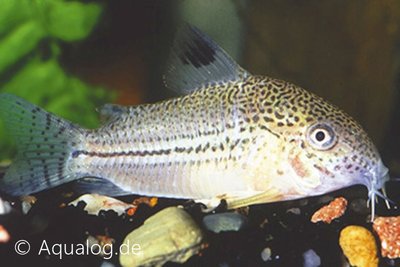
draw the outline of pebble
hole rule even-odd
[[[374,237],[371,232],[367,229],[360,226],[352,225],[346,227],[341,231],[339,239],[339,244],[342,249],[344,254],[349,261],[350,265],[360,267],[378,267],[377,248]]]
[[[174,207],[169,207],[164,209],[147,219],[142,226],[134,230],[126,236],[121,246],[127,250],[120,254],[120,263],[123,267],[144,266],[161,266],[170,261],[180,263],[184,263],[193,255],[199,252],[203,247],[203,235],[201,230],[187,212],[180,208]]]
[[[375,231],[378,235],[380,239],[381,243],[381,253],[382,257],[387,257],[390,259],[395,259],[400,258],[400,216],[395,217],[379,217],[375,219],[373,223],[373,227]]]
[[[6,243],[10,240],[10,236],[7,230],[1,225],[0,226],[0,243]]]
[[[287,210],[286,213],[291,213],[295,215],[300,215],[301,213],[301,212],[300,208],[291,208]]]
[[[342,197],[337,197],[339,198],[336,198],[327,205],[324,206],[318,210],[314,213],[311,219],[311,222],[316,223],[320,221],[330,224],[334,219],[341,217],[345,212],[347,207],[347,201],[346,199]]]
[[[12,208],[11,209],[11,205],[8,203],[10,202],[5,201],[0,198],[0,215],[4,215],[10,213]]]
[[[272,252],[270,248],[268,247],[267,247],[263,249],[261,253],[261,257],[264,262],[268,262],[267,261],[271,260]]]
[[[321,260],[317,253],[312,249],[309,249],[303,253],[303,267],[316,267],[321,266]]]
[[[212,231],[212,232],[217,233],[229,231],[238,231],[242,229],[247,225],[248,221],[247,217],[243,215],[233,212],[227,212],[223,213],[219,213],[215,214],[207,215],[203,218],[203,223],[207,230]]]
[[[100,266],[101,267],[117,267],[112,263],[107,261],[103,261]]]

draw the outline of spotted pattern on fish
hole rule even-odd
[[[358,124],[346,114],[309,92],[290,83],[270,78],[258,76],[250,76],[245,81],[217,85],[212,87],[206,86],[190,95],[153,104],[142,105],[130,108],[118,118],[111,121],[100,129],[87,132],[85,137],[86,143],[81,150],[72,151],[72,155],[82,172],[87,172],[95,175],[108,177],[117,184],[136,192],[137,183],[144,185],[139,191],[154,190],[157,185],[166,186],[175,184],[164,175],[172,172],[171,179],[190,180],[190,175],[206,168],[217,171],[231,169],[242,173],[238,169],[247,170],[239,166],[246,165],[255,158],[261,162],[271,159],[268,155],[258,156],[265,148],[264,144],[272,138],[281,140],[281,151],[288,150],[285,144],[299,139],[308,158],[315,158],[314,168],[329,174],[344,168],[351,172],[373,165],[380,159],[369,138]],[[344,157],[329,171],[323,167],[327,163],[332,164],[343,151],[339,149],[333,153],[333,157],[321,157],[306,145],[304,133],[307,126],[320,121],[328,121],[340,135],[342,142],[352,144],[361,138],[360,146],[354,149],[365,152],[369,157],[359,157],[355,153],[351,159],[351,163],[346,164],[349,158]],[[194,192],[171,192],[175,195],[186,197]],[[224,193],[220,187],[218,193]],[[206,197],[202,191],[201,196]]]
[[[227,199],[228,207],[232,207],[319,195],[356,184],[367,185],[369,199],[375,199],[376,195],[385,198],[379,191],[388,179],[388,170],[383,164],[376,148],[360,125],[343,111],[319,97],[291,83],[263,76],[252,75],[240,67],[217,45],[195,28],[187,27],[174,43],[174,47],[164,81],[167,87],[184,93],[184,95],[157,103],[126,107],[109,104],[100,110],[101,118],[106,121],[99,129],[89,130],[81,128],[63,120],[17,97],[0,93],[0,112],[9,128],[15,135],[19,150],[16,160],[0,183],[0,189],[15,195],[27,194],[86,177],[96,177],[103,182],[97,190],[108,189],[107,194],[124,193],[200,200]],[[114,183],[114,188],[105,185],[104,181]],[[374,203],[371,210],[374,215]]]
[[[174,147],[163,150],[145,150],[119,151],[121,145],[126,144],[149,146],[162,142],[171,142],[184,139],[191,140],[197,137],[213,135],[222,135],[225,131],[236,128],[240,132],[251,132],[257,129],[268,131],[279,139],[293,129],[298,129],[315,122],[328,120],[336,126],[344,130],[346,135],[343,139],[345,142],[352,143],[354,138],[361,138],[366,141],[361,143],[359,149],[364,151],[374,164],[379,156],[360,125],[346,114],[334,106],[326,103],[320,98],[288,82],[257,76],[252,76],[242,83],[221,85],[217,87],[200,90],[191,95],[163,102],[158,104],[135,107],[131,108],[126,116],[103,127],[99,133],[107,138],[100,138],[96,131],[88,135],[89,146],[93,146],[95,151],[101,151],[106,147],[115,152],[104,153],[85,151],[84,153],[94,156],[107,157],[130,155],[134,156],[153,155],[186,152],[186,153],[213,150],[222,150],[229,145],[237,145],[241,140],[231,141],[228,135],[226,139],[212,145],[208,142],[194,147]],[[173,125],[176,130],[162,133],[156,131],[169,128],[168,124]],[[360,157],[358,162],[362,167],[366,166]],[[353,160],[358,159],[357,155],[353,155]],[[115,132],[120,133],[115,138]],[[136,131],[138,135],[131,135]]]

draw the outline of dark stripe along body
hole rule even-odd
[[[342,176],[368,168],[379,162],[379,156],[370,140],[359,125],[346,114],[314,95],[290,83],[260,76],[250,76],[243,81],[233,82],[200,89],[189,95],[159,103],[127,108],[100,129],[87,133],[86,142],[82,149],[75,152],[73,161],[82,172],[101,177],[106,177],[126,190],[142,194],[189,198],[208,198],[233,192],[233,197],[260,192],[272,187],[278,187],[283,199],[298,197],[309,194],[310,190],[319,191],[326,191],[321,174],[321,169],[329,177],[337,187],[343,186]],[[316,151],[310,148],[305,137],[306,128],[319,121],[329,122],[340,137],[340,144],[332,151]],[[349,159],[347,143],[354,151]],[[294,177],[299,173],[302,168],[304,177]],[[341,172],[336,182],[335,172]],[[349,184],[354,182],[351,178],[347,180]]]
[[[214,42],[195,28],[188,26],[178,32],[164,79],[166,86],[185,95],[158,103],[127,107],[106,104],[100,111],[101,115],[107,122],[97,130],[86,130],[65,121],[15,96],[0,93],[0,113],[17,142],[19,151],[14,163],[0,183],[0,189],[10,194],[21,195],[33,193],[71,181],[78,180],[79,186],[90,191],[113,195],[133,193],[144,195],[202,200],[209,206],[217,205],[220,198],[228,200],[228,207],[237,207],[260,203],[318,195],[355,184],[362,184],[368,186],[369,198],[374,200],[376,195],[383,197],[379,192],[388,178],[388,170],[383,164],[375,147],[361,126],[341,110],[313,94],[290,83],[266,77],[252,75],[239,66]],[[86,177],[96,177],[101,179],[91,180]]]

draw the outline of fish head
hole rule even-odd
[[[357,184],[361,184],[366,186],[368,190],[369,203],[371,203],[371,219],[374,220],[376,195],[390,201],[385,195],[384,187],[386,182],[389,178],[388,169],[383,163],[377,149],[363,128],[351,117],[335,107],[328,104],[326,104],[329,108],[334,109],[332,115],[318,118],[309,122],[311,123],[304,128],[303,143],[306,158],[310,160],[309,167],[313,168],[314,174],[320,179],[320,185],[313,189],[313,193],[320,194]],[[384,194],[380,194],[379,190],[382,190]]]
[[[312,189],[318,193],[324,193],[357,184],[361,184],[366,186],[370,192],[381,189],[388,178],[388,170],[384,165],[378,152],[374,144],[361,126],[353,119],[350,116],[333,106],[326,106],[335,109],[331,115],[325,116],[317,116],[312,120],[308,119],[308,121],[302,129],[301,139],[299,139],[301,157],[304,163],[310,171],[310,174],[315,176],[320,182],[319,186]]]
[[[375,200],[375,195],[382,196],[378,190],[382,189],[385,183],[389,179],[388,170],[384,165],[377,149],[366,132],[358,122],[339,108],[329,103],[323,99],[305,90],[287,82],[281,82],[274,80],[272,84],[280,87],[272,101],[268,100],[276,108],[270,114],[271,118],[270,130],[278,135],[282,141],[282,151],[286,149],[285,160],[291,171],[289,180],[293,180],[298,192],[302,192],[305,195],[319,195],[357,184],[365,185],[368,189],[370,199]]]

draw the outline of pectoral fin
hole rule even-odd
[[[274,189],[270,189],[262,192],[239,192],[232,194],[228,195],[224,195],[218,196],[214,198],[206,200],[198,200],[195,202],[200,202],[207,206],[205,210],[206,212],[214,209],[220,204],[221,200],[225,200],[227,203],[227,209],[235,209],[251,205],[268,203],[283,200],[283,196],[278,190]]]
[[[277,190],[275,189],[270,189],[270,190],[259,193],[257,193],[253,195],[245,197],[233,198],[226,198],[228,209],[234,209],[257,204],[263,204],[282,200],[283,198],[282,194]]]

